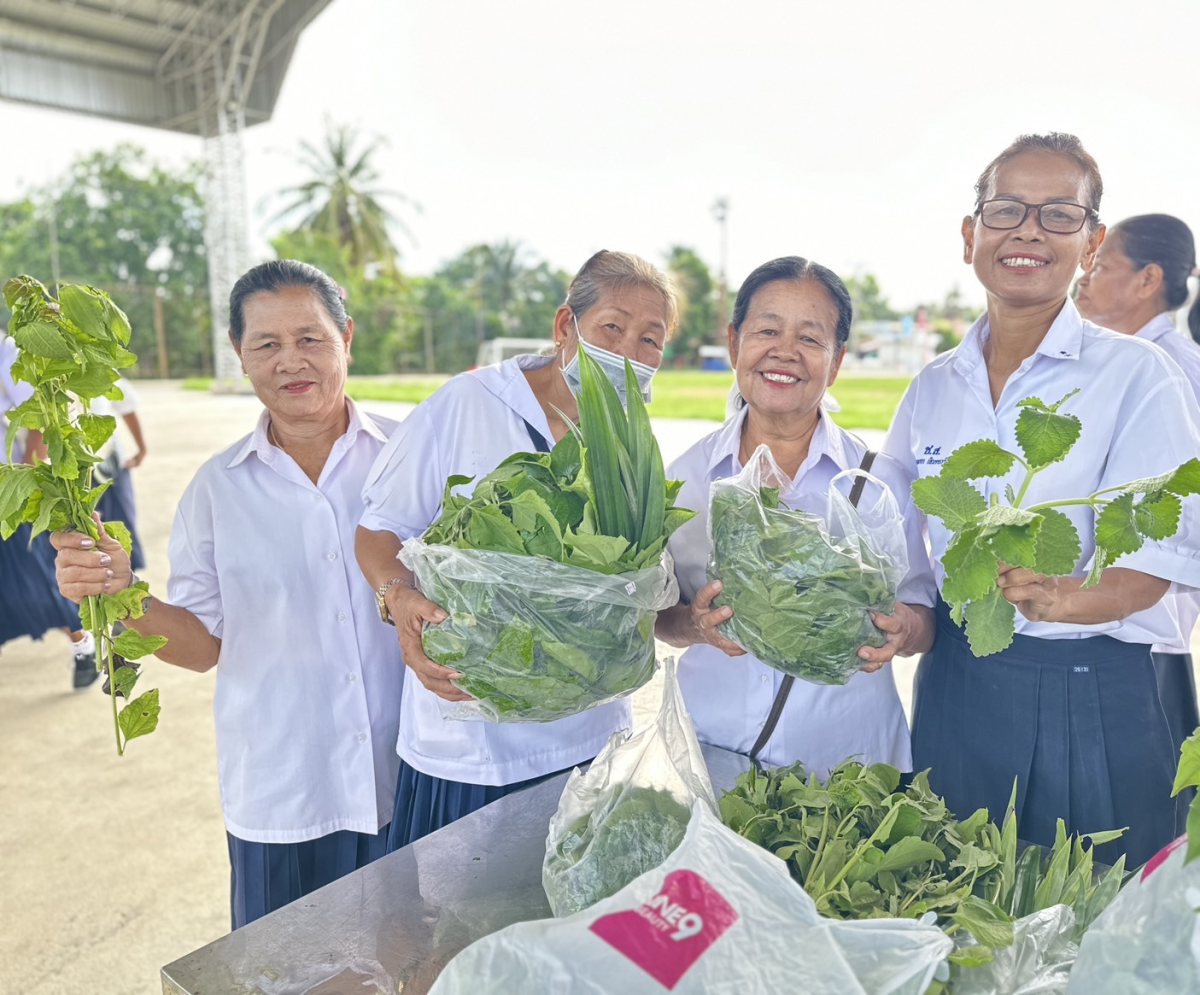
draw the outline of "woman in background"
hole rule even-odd
[[[1160,346],[1180,366],[1200,401],[1200,296],[1186,317],[1192,339],[1177,330],[1173,314],[1189,299],[1188,283],[1197,266],[1194,236],[1186,223],[1170,215],[1152,214],[1129,218],[1110,229],[1098,250],[1094,265],[1078,280],[1076,302],[1082,316],[1099,325]],[[1176,750],[1200,725],[1190,641],[1200,612],[1200,591],[1169,596],[1163,601],[1173,611],[1178,627],[1173,639],[1153,645],[1153,657],[1161,701],[1171,727]]]

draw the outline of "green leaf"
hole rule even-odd
[[[1200,787],[1200,730],[1196,730],[1184,741],[1180,751],[1180,759],[1177,769],[1172,792],[1172,797],[1176,796],[1181,791],[1189,787]]]
[[[1015,607],[1006,600],[998,587],[994,587],[989,595],[968,604],[965,611],[966,631],[972,653],[977,657],[987,656],[1003,650],[1011,644],[1015,629]]]
[[[995,441],[985,439],[968,443],[955,450],[941,467],[941,475],[965,479],[972,479],[990,477],[1004,477],[1012,468],[1018,457],[999,446]]]
[[[947,548],[942,560],[946,575],[942,595],[950,602],[969,602],[987,596],[989,592],[995,590],[998,573],[998,559],[989,537],[984,536],[980,527],[972,527],[958,534]]]
[[[914,503],[927,514],[941,518],[946,526],[953,531],[959,531],[975,523],[977,515],[986,510],[987,504],[982,494],[973,486],[961,479],[939,475],[917,479],[912,486],[912,495]]]
[[[157,726],[160,712],[159,693],[156,688],[125,704],[118,716],[118,722],[126,740],[137,738],[152,733]]]
[[[968,969],[982,967],[993,962],[995,957],[992,947],[977,945],[972,945],[957,949],[947,955],[947,960],[952,963]]]
[[[85,413],[79,416],[78,425],[91,451],[96,452],[109,440],[116,428],[116,420],[114,416]]]
[[[111,522],[104,522],[103,526],[108,535],[119,543],[127,555],[131,555],[132,547],[132,536],[128,528],[121,521],[113,521]]]
[[[1200,793],[1190,805],[1186,821],[1186,834],[1188,838],[1187,852],[1185,858],[1185,865],[1200,856]]]
[[[1112,563],[1114,558],[1105,547],[1097,543],[1094,550],[1092,563],[1081,589],[1087,589],[1098,583],[1105,568]]]
[[[38,488],[34,468],[26,465],[6,465],[0,465],[0,522],[11,522],[14,527],[23,520],[22,512],[30,498]]]
[[[1038,469],[1063,460],[1080,436],[1081,424],[1077,417],[1046,412],[1032,407],[1026,407],[1017,418],[1016,437],[1031,468]]]
[[[1124,493],[1106,504],[1096,519],[1095,528],[1095,545],[1104,547],[1111,562],[1123,555],[1135,552],[1142,546],[1143,540],[1138,531],[1134,507],[1134,494]]]
[[[122,666],[116,669],[113,674],[113,694],[128,700],[131,692],[139,677],[139,671],[132,667]]]
[[[1169,492],[1153,498],[1148,494],[1134,505],[1134,523],[1137,530],[1141,535],[1156,541],[1164,540],[1175,534],[1178,529],[1182,508],[1181,498]]]
[[[94,340],[108,340],[113,338],[105,321],[105,306],[98,293],[90,288],[78,285],[68,285],[60,288],[59,301],[63,316],[72,322],[88,337]]]
[[[1042,523],[1037,533],[1034,570],[1048,576],[1065,576],[1073,573],[1081,552],[1081,545],[1077,530],[1068,516],[1054,509],[1041,509]]]
[[[116,638],[113,642],[113,648],[119,655],[129,660],[135,660],[153,654],[167,644],[167,638],[159,635],[144,635],[126,627]]]
[[[1010,946],[1014,941],[1013,920],[995,905],[973,895],[968,895],[950,916],[953,921],[968,931],[981,945],[994,948]]]
[[[1200,494],[1200,458],[1191,458],[1174,471],[1164,489],[1181,496]]]
[[[1018,526],[1025,526],[1038,520],[1040,516],[1037,512],[1000,504],[996,504],[989,507],[977,517],[978,524],[984,527],[997,527],[1013,525]]]
[[[110,621],[115,621],[127,618],[137,619],[142,617],[144,613],[142,607],[144,600],[149,597],[149,585],[142,580],[113,595],[100,595],[100,600],[108,612]]]
[[[1008,525],[998,528],[991,538],[992,548],[999,561],[1014,566],[1034,568],[1036,560],[1036,544],[1042,521],[1039,517],[1027,525]]]
[[[893,871],[906,870],[927,862],[944,860],[944,855],[940,848],[933,844],[913,836],[909,836],[901,839],[887,850],[882,860],[876,867],[875,871]]]
[[[13,338],[19,349],[32,355],[50,359],[58,359],[69,360],[74,359],[77,353],[77,348],[72,340],[53,322],[38,321],[13,328]]]

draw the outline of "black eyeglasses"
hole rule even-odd
[[[994,199],[983,202],[975,211],[985,227],[996,230],[1010,230],[1018,228],[1023,224],[1031,210],[1036,211],[1039,225],[1047,232],[1066,234],[1078,232],[1091,217],[1099,220],[1098,212],[1094,209],[1073,203],[1061,203],[1030,204],[1013,199]]]

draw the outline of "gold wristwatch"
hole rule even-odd
[[[378,608],[382,621],[386,623],[394,626],[395,622],[391,615],[386,602],[386,594],[391,587],[398,584],[402,584],[411,588],[412,584],[407,579],[398,577],[390,579],[380,586],[375,592]]]

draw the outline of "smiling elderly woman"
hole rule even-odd
[[[363,509],[360,489],[395,422],[361,412],[343,393],[354,327],[332,279],[307,264],[283,259],[253,268],[236,283],[230,299],[230,336],[264,410],[253,432],[204,463],[180,500],[170,540],[171,571],[166,602],[149,597],[143,617],[127,624],[141,632],[169,638],[159,658],[198,673],[216,668],[214,707],[220,784],[232,871],[232,920],[235,929],[383,855],[393,798],[402,667],[392,631],[380,620],[369,589],[354,565],[353,533]],[[128,555],[102,532],[98,548],[79,534],[55,533],[58,580],[63,594],[75,601],[100,592],[116,593],[133,583]]]
[[[737,611],[737,605],[714,609],[710,603],[721,590],[720,580],[707,581],[709,492],[712,482],[736,475],[759,446],[765,443],[793,485],[779,496],[788,507],[820,513],[831,485],[848,494],[853,481],[835,475],[863,464],[866,446],[836,425],[820,403],[841,367],[851,323],[851,300],[843,282],[827,268],[798,257],[784,257],[759,266],[741,285],[728,331],[729,350],[744,408],[673,463],[666,475],[685,481],[677,503],[699,511],[669,541],[681,592],[681,603],[659,616],[657,635],[674,646],[687,647],[679,662],[679,682],[701,741],[748,754],[757,746],[757,755],[774,766],[801,761],[818,775],[850,756],[912,770],[908,728],[890,668],[880,670],[894,655],[922,652],[932,644],[934,588],[918,517],[913,508],[903,470],[890,457],[876,457],[870,472],[892,491],[905,519],[910,567],[892,616],[875,613],[874,623],[888,635],[883,647],[861,647],[862,668],[842,687],[792,681],[722,636],[717,626]],[[867,482],[864,502],[879,499],[879,482]],[[782,709],[765,742],[761,741],[768,716]]]

